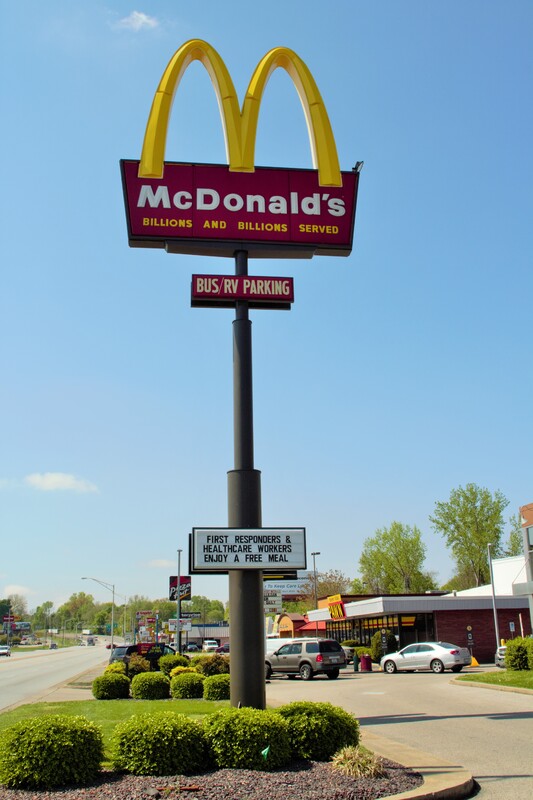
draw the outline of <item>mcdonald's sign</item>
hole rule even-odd
[[[178,49],[169,62],[155,94],[147,125],[140,161],[122,160],[121,165],[130,247],[165,247],[168,252],[200,255],[233,256],[236,249],[246,249],[251,257],[309,258],[315,255],[349,255],[352,248],[359,171],[340,172],[335,142],[326,109],[311,72],[293,50],[278,46],[267,53],[254,70],[241,110],[232,80],[223,61],[215,49],[202,40],[191,40]],[[220,108],[228,162],[227,166],[164,161],[169,118],[175,93],[186,68],[194,61],[201,61],[210,76]],[[285,69],[296,87],[306,116],[314,168],[309,170],[254,167],[255,142],[260,104],[267,81],[276,67]]]

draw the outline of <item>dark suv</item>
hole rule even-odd
[[[118,645],[114,647],[110,655],[109,664],[119,661],[128,664],[132,655],[140,655],[148,660],[150,663],[151,670],[157,670],[159,658],[164,655],[175,655],[175,650],[171,647],[163,643],[145,642],[141,642],[136,644],[122,645]]]
[[[265,658],[265,677],[267,681],[273,673],[280,673],[287,674],[290,679],[299,674],[303,680],[311,680],[315,674],[326,674],[329,679],[336,679],[339,675],[340,668],[345,666],[346,658],[344,650],[336,640],[331,639],[307,638],[308,639],[294,640],[281,646],[272,653],[267,654]]]

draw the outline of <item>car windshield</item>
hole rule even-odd
[[[456,649],[457,646],[453,644],[445,642],[438,642],[437,644],[442,647],[448,649]]]

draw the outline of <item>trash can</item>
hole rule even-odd
[[[360,656],[361,672],[372,672],[372,659],[370,655],[366,654],[363,654]]]

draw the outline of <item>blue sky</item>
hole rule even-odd
[[[349,258],[250,262],[250,274],[294,276],[296,300],[290,312],[253,311],[255,462],[262,472],[263,526],[306,526],[308,552],[319,551],[317,570],[339,569],[353,579],[364,539],[395,520],[420,527],[427,547],[427,566],[443,583],[454,573],[449,554],[427,520],[437,502],[471,481],[508,497],[508,518],[533,499],[531,437],[533,383],[531,321],[533,226],[532,4],[527,1],[463,0],[391,2],[273,0],[263,5],[240,2],[145,2],[28,1],[3,5],[0,62],[2,126],[0,365],[0,595],[23,593],[31,609],[48,599],[59,605],[74,592],[90,591],[100,600],[110,599],[104,588],[79,580],[85,574],[114,584],[121,595],[165,596],[179,547],[187,564],[187,535],[192,527],[227,525],[226,474],[233,466],[231,310],[190,308],[190,282],[192,273],[233,273],[232,260],[181,256],[128,247],[119,166],[120,158],[139,158],[148,111],[163,69],[176,49],[189,38],[204,38],[223,55],[241,99],[255,64],[275,45],[293,48],[311,69],[328,109],[343,170],[363,160],[353,253]],[[225,163],[223,135],[210,81],[202,65],[193,64],[182,81],[174,106],[167,147],[168,160]],[[270,81],[260,112],[256,165],[312,167],[304,117],[289,77],[278,69]],[[192,593],[227,600],[227,578],[194,577]]]

